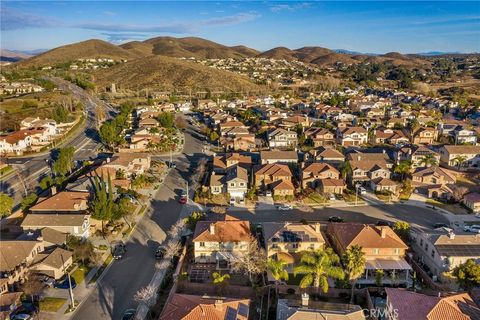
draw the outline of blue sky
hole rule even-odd
[[[422,2],[410,1],[404,2],[382,1],[364,2],[360,1],[300,2],[287,1],[279,2],[256,1],[252,2],[217,1],[199,2],[184,1],[180,2],[78,1],[9,1],[1,0],[1,47],[7,49],[26,50],[49,48],[93,38],[106,40],[117,44],[132,40],[142,40],[157,36],[167,35],[176,37],[197,36],[228,45],[243,44],[259,50],[265,50],[278,46],[285,46],[293,49],[305,46],[320,46],[335,49],[345,49],[363,52],[384,53],[394,51],[405,53],[436,51],[461,52],[480,52],[480,1],[460,2]]]

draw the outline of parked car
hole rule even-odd
[[[473,225],[469,226],[465,226],[464,229],[465,232],[480,233],[480,225]]]
[[[131,320],[135,318],[136,313],[136,309],[127,309],[123,312],[122,319],[123,320]]]
[[[166,249],[164,247],[160,246],[161,247],[158,247],[155,253],[155,259],[162,260],[166,252]]]
[[[122,259],[124,256],[126,252],[126,248],[125,244],[121,241],[114,245],[113,252],[113,258],[116,260]]]
[[[55,284],[55,288],[62,289],[69,289],[71,283],[72,290],[73,289],[76,287],[76,282],[74,278],[70,277],[70,283],[69,280],[66,276],[64,280],[60,282]]]
[[[449,228],[451,227],[444,223],[435,223],[434,225],[434,229],[443,228]]]
[[[280,210],[285,211],[294,209],[293,208],[293,206],[289,204],[285,204],[277,206],[277,209]]]
[[[235,198],[231,198],[229,202],[230,204],[231,205],[235,205],[236,201]]]
[[[55,284],[55,279],[47,276],[45,276],[42,280],[42,281],[45,285],[49,287],[53,287]]]
[[[392,225],[392,223],[385,221],[380,220],[378,221],[377,221],[376,225],[379,226],[386,226],[391,227]]]
[[[271,197],[272,196],[272,192],[269,190],[268,189],[265,193],[265,196]]]
[[[180,205],[181,204],[185,204],[187,203],[187,199],[189,199],[185,196],[181,196],[179,200]]]
[[[240,199],[239,202],[239,204],[244,205],[245,203],[245,199]]]
[[[20,313],[15,315],[10,319],[15,320],[26,320],[33,319],[33,315],[22,313]]]
[[[361,195],[362,193],[362,195],[367,193],[366,189],[363,187],[359,187],[358,190]]]
[[[334,194],[329,194],[328,196],[328,200],[333,201],[337,200]]]
[[[169,167],[173,169],[177,168],[176,167],[176,164],[173,162],[169,162]]]
[[[329,222],[344,222],[344,219],[338,216],[330,216],[328,219]]]

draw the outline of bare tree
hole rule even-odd
[[[170,263],[170,261],[163,259],[159,261],[155,264],[156,269],[167,269],[169,267]]]
[[[178,239],[181,235],[185,228],[185,223],[184,219],[179,219],[176,223],[172,225],[170,229],[167,233],[172,239]]]
[[[465,187],[455,187],[453,190],[453,196],[454,200],[460,202],[467,193],[469,193],[469,189]]]
[[[172,258],[178,254],[181,248],[181,244],[176,240],[172,239],[166,243],[164,247],[165,249],[165,255],[163,255],[167,258]]]
[[[234,255],[231,260],[231,267],[233,271],[237,272],[242,273],[248,276],[251,284],[253,285],[253,276],[261,273],[266,270],[266,262],[267,260],[265,252],[262,248],[259,247],[258,242],[253,236],[250,236],[249,241],[248,239],[247,247],[245,251]]]
[[[134,296],[134,300],[138,302],[143,302],[147,304],[149,304],[147,303],[156,296],[156,291],[154,287],[150,285],[147,286],[142,288],[138,290]]]
[[[27,276],[25,281],[22,286],[22,290],[23,290],[25,294],[30,296],[32,303],[34,302],[34,297],[41,294],[42,293],[44,289],[44,285],[42,281],[41,282],[41,278],[38,274],[30,273]]]
[[[186,128],[187,124],[185,117],[181,116],[177,116],[175,120],[175,125],[178,129],[182,129]]]

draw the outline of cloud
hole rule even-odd
[[[200,26],[225,25],[232,25],[250,21],[254,20],[260,17],[260,15],[254,12],[248,12],[246,13],[241,13],[234,15],[216,18],[213,18],[199,21],[198,23]]]
[[[105,36],[109,42],[116,44],[119,44],[131,41],[139,40],[143,40],[149,37],[148,36],[148,35],[144,33],[116,33],[104,32],[100,34],[104,36]]]
[[[311,4],[306,2],[302,2],[304,3],[284,4],[278,4],[271,6],[270,5],[270,10],[273,12],[277,13],[283,11],[291,11],[291,12],[303,9],[306,9],[311,7]]]
[[[1,22],[0,25],[0,30],[6,31],[13,30],[32,28],[43,28],[58,27],[63,25],[63,23],[55,19],[51,18],[43,17],[21,12],[7,8],[1,8],[0,13]]]

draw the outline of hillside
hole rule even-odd
[[[276,47],[261,53],[257,56],[262,58],[279,59],[292,60],[297,59],[295,55],[295,52],[285,47]]]
[[[217,89],[222,88],[228,90],[255,90],[260,87],[251,82],[248,78],[230,72],[215,69],[191,62],[185,61],[175,58],[160,56],[149,56],[144,58],[122,64],[116,65],[108,69],[95,72],[95,81],[100,90],[107,87],[112,83],[116,84],[117,88],[137,90],[148,88],[167,89],[179,88],[181,87],[201,89]]]
[[[3,49],[1,49],[0,52],[0,61],[14,62],[19,61],[32,57],[33,56],[23,53],[14,51]]]
[[[63,46],[50,50],[39,55],[20,62],[17,66],[41,66],[62,63],[72,61],[83,58],[109,58],[117,60],[126,59],[133,59],[137,57],[135,54],[110,43],[101,40],[94,39]]]

